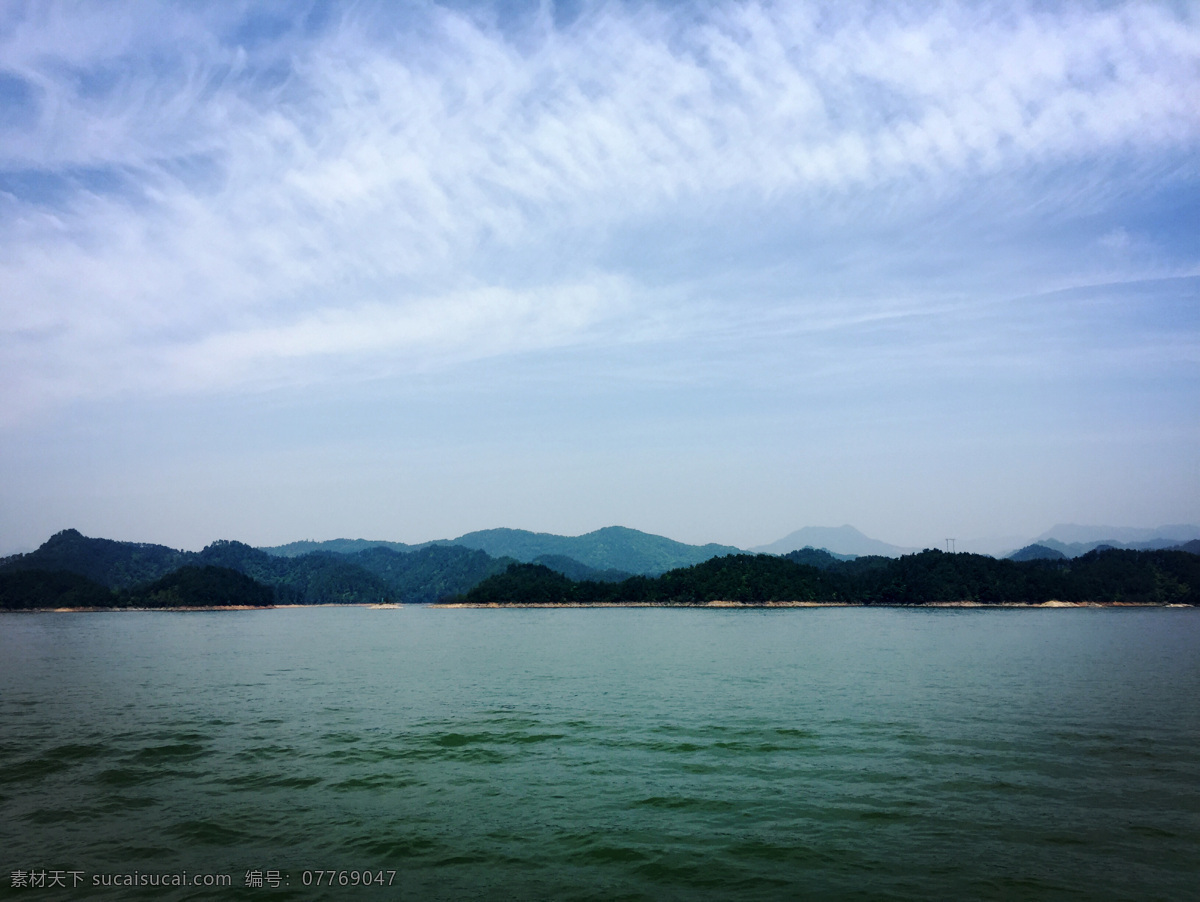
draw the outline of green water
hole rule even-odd
[[[474,610],[325,608],[253,612],[0,615],[0,896],[12,898],[764,899],[1196,899],[1200,869],[1200,610]],[[229,876],[232,889],[96,888],[107,875],[177,874]],[[316,870],[378,874],[391,886],[316,888]],[[12,873],[58,870],[75,889],[12,887]],[[279,871],[280,887],[244,887],[247,871]]]

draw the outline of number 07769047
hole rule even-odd
[[[387,886],[392,886],[396,874],[396,870],[306,870],[301,873],[302,882],[304,886],[368,886],[372,885]]]

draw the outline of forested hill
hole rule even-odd
[[[86,537],[73,528],[55,534],[35,551],[0,559],[0,571],[32,570],[63,571],[78,574],[104,586],[119,589],[157,579],[189,563],[192,554],[160,545],[128,542]]]
[[[611,526],[579,536],[564,536],[513,529],[492,529],[469,533],[452,540],[452,544],[483,550],[494,557],[509,557],[521,562],[531,562],[542,556],[565,557],[597,570],[651,575],[694,564],[722,555],[741,553],[740,549],[714,544],[700,546],[690,545],[625,527]]]
[[[317,552],[326,552],[349,555],[376,548],[385,548],[397,552],[405,553],[421,549],[432,543],[424,543],[416,545],[379,540],[347,539],[346,538],[321,541],[306,540],[293,542],[278,546],[261,547],[260,550],[272,555],[282,557],[296,557]]]
[[[468,591],[486,577],[504,572],[514,560],[510,558],[496,559],[481,551],[455,546],[432,545],[407,553],[400,553],[384,547],[368,549],[344,558],[351,565],[360,567],[381,579],[389,588],[396,600],[406,603],[427,603]]]
[[[1094,551],[1070,561],[1012,561],[971,554],[951,554],[929,550],[897,559],[870,557],[840,562],[829,555],[824,567],[768,555],[730,555],[664,574],[658,578],[634,577],[619,583],[577,582],[536,564],[513,564],[505,573],[487,578],[460,600],[481,604],[543,603],[547,604],[636,603],[692,604],[723,600],[738,602],[806,601],[874,605],[917,605],[942,602],[1011,603],[1039,604],[1049,601],[1200,605],[1200,556],[1179,551]]]
[[[695,546],[624,527],[612,526],[579,536],[567,536],[516,529],[500,528],[471,532],[457,538],[410,545],[401,543],[358,539],[338,539],[319,542],[305,541],[260,549],[274,556],[293,557],[316,552],[330,552],[349,556],[380,548],[409,553],[437,546],[456,546],[483,552],[496,559],[506,558],[521,562],[540,562],[571,577],[614,581],[632,574],[655,575],[680,567],[692,565],[717,556],[741,552],[737,548],[715,544]]]
[[[2,607],[15,608],[74,606],[107,606],[115,602],[104,593],[135,593],[185,567],[215,567],[235,571],[268,588],[275,603],[304,604],[400,602],[429,602],[465,592],[487,576],[503,572],[513,559],[497,560],[480,551],[456,546],[430,546],[406,554],[378,546],[348,555],[321,553],[280,558],[237,541],[216,541],[199,552],[180,551],[162,546],[85,537],[75,530],[66,530],[54,536],[35,551],[0,560],[0,578],[6,578]],[[16,574],[41,573],[41,577],[16,578]],[[209,592],[208,588],[191,592],[199,598]]]
[[[338,540],[327,543],[299,543],[268,550],[222,539],[195,553],[157,545],[87,537],[72,528],[56,534],[35,551],[0,559],[0,575],[40,571],[45,576],[8,581],[5,607],[107,606],[112,601],[106,593],[139,591],[184,567],[221,567],[241,573],[271,590],[276,604],[374,603],[379,602],[426,603],[465,593],[487,577],[502,573],[517,559],[446,541],[418,546],[360,540]],[[614,528],[574,539],[552,536],[596,561],[623,560],[655,571],[680,558],[688,561],[725,550],[722,546],[689,546],[634,531]],[[598,568],[565,555],[544,553],[545,547],[560,547],[534,534],[513,530],[495,530],[489,540],[494,552],[506,544],[519,544],[522,555],[538,552],[534,559],[575,579],[615,582],[627,578],[634,569]],[[307,545],[317,545],[322,550],[299,553]],[[88,581],[61,578],[66,573]]]
[[[134,608],[263,607],[275,604],[274,590],[235,570],[213,566],[184,566],[154,581],[127,589],[112,589],[77,573],[31,569],[0,572],[0,610],[31,610],[53,608]]]
[[[181,606],[219,603],[257,605],[267,602],[302,604],[396,602],[430,602],[454,597],[477,603],[664,603],[804,601],[916,605],[933,602],[1038,603],[1052,600],[1196,605],[1200,588],[1200,556],[1183,551],[1096,550],[1073,559],[998,560],[987,556],[926,551],[896,559],[871,556],[844,561],[824,551],[805,548],[782,557],[732,553],[652,576],[597,570],[568,557],[547,555],[532,564],[457,545],[437,543],[407,553],[376,545],[350,554],[313,553],[283,558],[235,541],[217,541],[196,553],[156,545],[87,538],[72,529],[55,535],[36,551],[0,560],[0,609],[79,606]]]

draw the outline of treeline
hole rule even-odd
[[[478,604],[695,604],[721,600],[748,603],[808,601],[871,605],[916,605],[941,602],[1012,603],[1036,604],[1052,601],[1148,604],[1200,604],[1200,556],[1178,551],[1100,550],[1066,561],[1012,561],[971,554],[948,554],[933,549],[896,559],[867,557],[845,562],[823,552],[807,549],[782,557],[744,554],[721,557],[656,577],[634,577],[621,582],[575,581],[537,564],[512,564],[504,573],[487,578],[457,600]]]
[[[538,558],[545,563],[521,563],[457,545],[433,544],[406,553],[379,545],[350,553],[318,552],[283,558],[235,541],[217,541],[199,552],[184,552],[162,546],[89,538],[71,529],[55,535],[36,551],[0,560],[0,610],[75,607],[175,607],[288,604],[419,603],[453,599],[482,604],[701,603],[720,600],[748,603],[811,601],[874,605],[916,605],[936,602],[1041,603],[1049,600],[1200,605],[1200,556],[1181,551],[1097,550],[1073,559],[1017,561],[931,550],[895,559],[874,556],[845,560],[809,547],[784,556],[731,554],[653,576],[630,576],[615,570],[600,571],[559,555]]]
[[[267,592],[273,604],[428,603],[465,592],[487,576],[503,572],[513,560],[493,558],[484,552],[457,546],[434,545],[406,553],[379,546],[349,554],[323,552],[291,557],[275,556],[237,541],[216,541],[199,552],[185,552],[158,545],[124,542],[86,537],[71,529],[54,535],[36,551],[0,560],[0,608],[23,609],[54,607],[159,606],[155,600],[168,590],[155,584],[186,569],[218,568],[245,576]],[[175,596],[198,599],[181,605],[251,604],[229,584],[230,599],[221,603],[206,600],[220,595],[220,584],[210,575],[208,589],[186,574],[177,579],[195,582],[176,586]]]
[[[271,606],[275,601],[275,591],[243,574],[227,568],[212,566],[184,566],[161,578],[140,586],[114,590],[77,573],[32,569],[0,573],[0,610],[30,610],[62,607],[77,608],[160,608],[238,606],[257,607]]]

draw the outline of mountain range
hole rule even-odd
[[[216,566],[229,568],[276,587],[281,596],[310,603],[344,594],[337,586],[353,586],[353,591],[423,601],[466,591],[475,582],[515,562],[540,564],[571,579],[616,582],[632,575],[653,576],[723,556],[742,553],[742,549],[719,544],[691,545],[626,527],[610,526],[575,537],[504,528],[476,531],[454,538],[414,544],[380,540],[346,539],[295,542],[277,547],[256,548],[234,541],[218,541],[195,553],[159,545],[83,537],[77,530],[63,530],[33,552],[0,559],[0,570],[71,571],[117,591],[157,579],[183,566]],[[1144,529],[1059,524],[1008,556],[1023,559],[1074,558],[1102,546],[1134,550],[1191,549],[1200,541],[1200,526],[1184,525]],[[822,550],[839,559],[872,556],[895,558],[917,550],[872,539],[848,524],[840,527],[805,527],[773,543],[751,549],[755,552],[782,555],[807,549]]]
[[[100,599],[111,597],[114,606],[209,603],[200,600],[238,594],[253,606],[264,602],[255,585],[269,593],[270,603],[319,604],[386,602],[421,603],[463,595],[490,578],[505,575],[513,565],[538,567],[574,584],[620,583],[628,593],[632,576],[678,582],[681,574],[718,559],[755,558],[732,547],[713,544],[698,547],[623,527],[608,527],[582,536],[568,537],[511,529],[488,530],[420,545],[356,539],[295,543],[270,549],[255,548],[237,541],[219,540],[194,553],[165,546],[85,537],[75,529],[58,532],[33,552],[0,558],[0,607],[48,606],[45,599],[73,600],[76,606],[106,606]],[[901,578],[914,555],[901,556],[902,548],[873,540],[849,526],[833,529],[807,528],[763,549],[804,545],[773,556],[820,571],[869,574],[899,565]],[[1052,562],[1089,556],[1090,545],[1114,545],[1117,541],[1065,543],[1049,537],[1011,554],[1013,561]],[[1120,554],[1156,554],[1163,545],[1200,555],[1200,539],[1178,544],[1168,537],[1135,535],[1147,549],[1121,549]],[[945,556],[967,568],[993,557],[965,554]],[[813,543],[822,541],[838,550],[813,548]],[[1178,536],[1195,527],[1172,527]],[[254,584],[236,581],[247,576]]]
[[[564,536],[518,529],[500,528],[471,532],[451,540],[438,540],[417,545],[380,541],[337,539],[324,542],[305,541],[261,549],[272,555],[294,557],[313,552],[351,553],[382,546],[399,552],[410,552],[436,545],[460,546],[485,552],[495,558],[507,557],[523,563],[542,563],[554,570],[565,567],[573,572],[563,574],[576,579],[598,577],[584,572],[590,570],[611,576],[656,575],[679,567],[690,566],[717,556],[740,553],[742,549],[717,544],[691,545],[626,527],[610,526],[579,536]]]
[[[1097,549],[1106,548],[1143,551],[1177,549],[1200,554],[1200,527],[1185,525],[1166,526],[1152,529],[1082,526],[1074,524],[1060,524],[1040,536],[1030,544],[1005,556],[1011,560],[1056,559],[1074,559]]]
[[[238,541],[219,540],[194,553],[161,545],[85,537],[75,529],[62,530],[33,551],[0,559],[0,577],[16,594],[93,600],[118,593],[117,605],[146,597],[143,589],[185,569],[187,590],[196,597],[209,595],[233,573],[246,576],[273,592],[274,603],[323,604],[357,602],[430,602],[464,593],[481,581],[519,562],[541,565],[574,581],[618,582],[635,575],[654,575],[738,551],[721,545],[693,546],[630,529],[611,527],[573,538],[508,529],[490,530],[421,545],[354,539],[294,543],[269,549],[254,548]],[[86,584],[45,579],[46,575],[67,573],[85,580]],[[155,587],[154,596],[179,595],[177,585]]]
[[[1013,541],[1006,547],[1018,550],[1005,552],[1002,540],[965,540],[957,545],[960,551],[972,546],[991,545],[994,557],[1011,557],[1021,555],[1021,559],[1062,557],[1075,558],[1101,547],[1134,550],[1159,550],[1183,547],[1200,539],[1200,525],[1171,525],[1152,528],[1089,526],[1074,524],[1059,524],[1020,545]],[[828,551],[839,556],[878,555],[888,557],[897,557],[918,552],[918,548],[893,545],[867,536],[852,526],[845,525],[840,527],[805,527],[773,543],[749,549],[758,553],[783,554],[806,547]],[[1035,546],[1042,550],[1029,551]]]
[[[1183,524],[1161,526],[1156,528],[1146,528],[1080,525],[1067,523],[1056,525],[1035,539],[1035,541],[1054,540],[1061,543],[1082,545],[1102,543],[1132,547],[1166,541],[1179,544],[1200,538],[1200,526]]]
[[[1153,529],[1099,526],[1084,526],[1076,524],[1059,524],[1035,539],[1033,543],[1061,553],[1067,558],[1075,558],[1097,548],[1104,547],[1133,550],[1158,550],[1181,547],[1200,540],[1200,527],[1189,525],[1169,525]]]

